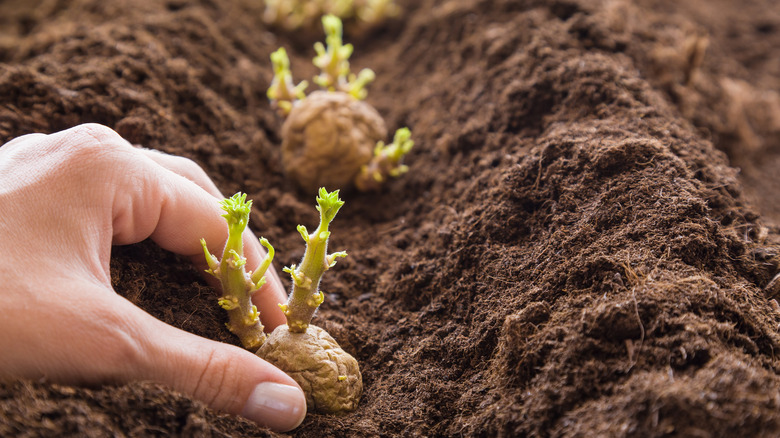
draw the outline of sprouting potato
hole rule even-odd
[[[304,191],[312,191],[320,187],[331,189],[345,189],[354,186],[361,191],[378,190],[389,177],[401,176],[407,169],[400,161],[413,145],[408,128],[400,128],[407,134],[402,147],[396,142],[386,147],[382,139],[387,136],[387,129],[381,115],[364,100],[367,95],[366,85],[375,79],[374,71],[365,68],[357,75],[351,74],[348,60],[354,50],[352,44],[343,44],[341,19],[329,14],[322,19],[326,34],[326,46],[319,42],[314,46],[317,54],[313,62],[322,72],[312,79],[321,89],[305,95],[306,81],[294,85],[286,52],[282,47],[271,55],[274,68],[274,77],[267,93],[272,104],[286,119],[282,127],[282,165],[286,174]]]
[[[375,109],[364,101],[359,100],[344,92],[315,91],[293,107],[282,128],[282,162],[285,173],[307,192],[315,191],[319,186],[334,189],[350,186],[362,168],[372,160],[376,143],[387,136],[387,131],[384,121]]]
[[[327,247],[330,234],[329,225],[345,202],[339,198],[339,191],[328,192],[325,188],[320,188],[317,199],[317,209],[320,213],[320,222],[316,230],[310,234],[304,225],[299,225],[297,229],[307,244],[301,264],[283,268],[292,278],[293,286],[287,304],[279,304],[288,322],[278,327],[266,337],[255,306],[251,304],[251,297],[265,282],[264,275],[274,256],[274,249],[265,238],[260,241],[268,249],[268,255],[255,272],[247,272],[245,268],[246,260],[243,255],[242,236],[249,219],[251,201],[246,201],[246,195],[239,193],[221,203],[228,226],[228,240],[221,260],[208,251],[205,240],[201,239],[210,273],[220,280],[224,294],[217,303],[229,313],[228,328],[241,339],[243,345],[290,375],[301,387],[305,393],[309,410],[323,413],[338,414],[356,409],[362,394],[362,379],[357,360],[342,349],[326,331],[310,323],[315,312],[325,297],[319,286],[322,274],[336,264],[337,259],[348,255],[342,251],[328,254]]]
[[[309,409],[324,413],[336,414],[355,410],[363,389],[362,379],[357,360],[343,350],[333,338],[323,329],[314,325],[309,325],[306,331],[302,333],[291,332],[284,324],[273,331],[256,354],[262,358],[283,370],[297,382],[304,391]]]

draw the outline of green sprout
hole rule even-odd
[[[295,101],[304,99],[305,95],[304,91],[308,86],[308,82],[303,81],[296,85],[293,82],[289,58],[284,48],[280,48],[270,55],[273,66],[274,76],[267,92],[268,98],[278,106],[285,115],[289,114]]]
[[[374,155],[370,162],[362,167],[360,172],[355,180],[355,184],[360,191],[377,190],[388,177],[399,177],[408,171],[408,166],[401,163],[402,159],[414,147],[414,142],[411,138],[411,132],[409,128],[404,127],[397,130],[392,143],[386,146],[383,141],[379,141],[374,150]]]
[[[314,45],[317,55],[313,60],[313,64],[321,70],[320,74],[314,77],[314,82],[326,91],[339,91],[347,93],[357,99],[362,100],[366,98],[367,94],[366,86],[375,79],[375,74],[372,70],[367,68],[362,70],[356,75],[351,73],[349,59],[354,49],[352,44],[344,44],[342,37],[342,22],[336,15],[326,15],[321,19],[326,33],[326,46],[319,42]],[[295,102],[304,100],[306,96],[304,92],[308,85],[306,81],[294,85],[290,68],[289,58],[283,47],[271,54],[271,59],[274,71],[274,76],[267,92],[268,97],[272,103],[280,108],[283,115],[288,116]]]
[[[323,72],[318,76],[313,79],[320,87],[333,91],[341,83],[346,81],[346,76],[350,73],[349,58],[353,52],[354,48],[351,44],[343,45],[342,34],[342,23],[340,19],[334,15],[327,15],[322,18],[323,27],[325,31],[327,48],[320,42],[315,43],[314,47],[317,55],[313,60],[314,65],[319,68]]]
[[[360,71],[358,75],[350,74],[350,79],[344,86],[342,90],[355,98],[359,100],[364,100],[367,96],[368,92],[365,87],[374,80],[376,76],[372,69],[365,68]]]
[[[349,59],[353,52],[354,48],[352,44],[343,44],[343,27],[341,19],[334,15],[330,14],[321,18],[326,35],[326,46],[319,42],[314,45],[317,55],[313,60],[314,65],[321,70],[321,74],[314,78],[314,82],[322,88],[331,91],[341,91],[346,92],[358,99],[364,99],[367,94],[365,86],[375,78],[374,72],[369,69],[364,69],[356,76],[350,72]]]
[[[274,249],[266,239],[261,238],[260,242],[268,251],[265,258],[254,272],[246,272],[246,259],[243,254],[243,231],[247,228],[252,201],[246,201],[246,194],[240,192],[221,202],[221,207],[226,213],[222,216],[228,224],[228,238],[220,260],[208,250],[205,239],[200,240],[209,269],[205,271],[217,278],[221,284],[223,295],[217,303],[228,312],[229,321],[226,325],[241,341],[243,346],[254,351],[262,345],[266,338],[256,306],[252,304],[251,297],[266,283],[265,274],[271,263],[274,256]]]
[[[288,273],[292,276],[293,288],[287,303],[279,305],[287,319],[287,324],[291,332],[301,333],[306,331],[316,310],[324,299],[324,294],[319,289],[319,283],[324,272],[334,266],[337,258],[346,257],[347,253],[343,251],[327,254],[328,240],[330,236],[329,225],[341,207],[345,202],[338,198],[339,190],[330,193],[324,188],[320,188],[319,195],[316,199],[318,204],[317,209],[320,213],[320,224],[313,233],[309,234],[305,226],[301,225],[297,228],[306,244],[304,256],[299,266],[294,264],[289,267],[285,267],[283,271]]]

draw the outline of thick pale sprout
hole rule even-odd
[[[378,142],[374,151],[374,155],[370,162],[362,167],[360,172],[355,179],[355,184],[359,191],[367,191],[378,190],[388,177],[397,177],[407,172],[409,168],[401,162],[403,158],[413,147],[415,143],[411,139],[411,131],[407,128],[401,128],[396,131],[393,142],[386,146],[383,141]]]
[[[293,82],[290,66],[289,58],[284,48],[280,48],[272,53],[270,57],[273,65],[274,75],[270,86],[267,92],[267,96],[285,116],[289,114],[295,102],[305,99],[305,95],[304,91],[308,85],[307,81],[303,81],[296,85]]]
[[[219,298],[218,304],[227,311],[229,319],[227,326],[241,341],[244,347],[255,351],[266,339],[256,306],[252,304],[251,297],[266,281],[264,274],[270,265],[274,255],[274,249],[266,239],[260,239],[261,243],[268,251],[266,258],[254,272],[245,270],[246,260],[243,254],[243,233],[248,223],[252,202],[246,200],[246,194],[237,193],[233,197],[223,200],[221,204],[228,227],[228,238],[220,260],[209,252],[205,239],[200,239],[209,269],[205,271],[220,280],[223,296]]]

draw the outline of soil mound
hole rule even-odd
[[[356,43],[352,69],[371,67],[378,75],[367,96],[393,130],[409,125],[416,145],[406,162],[412,170],[378,194],[343,193],[346,204],[333,226],[332,246],[351,253],[322,282],[328,296],[314,323],[326,328],[360,363],[366,389],[358,411],[339,417],[310,414],[295,436],[780,436],[780,334],[779,282],[770,282],[780,268],[780,198],[774,192],[780,151],[780,9],[774,1],[594,1],[432,0],[404,3],[404,16],[357,38],[347,30],[346,40]],[[0,2],[0,143],[29,132],[54,132],[83,122],[105,123],[133,143],[192,158],[205,168],[225,194],[246,191],[255,202],[250,225],[275,244],[278,267],[296,262],[304,251],[295,225],[317,223],[310,205],[315,194],[300,193],[281,171],[280,120],[264,96],[272,76],[269,54],[281,45],[287,47],[296,80],[313,76],[311,41],[263,25],[260,1],[26,1]],[[218,413],[159,385],[144,383],[86,389],[41,382],[0,382],[0,436],[120,435],[273,436],[248,421]],[[111,267],[115,289],[161,320],[205,337],[233,343],[214,293],[187,262],[146,242],[114,250]]]

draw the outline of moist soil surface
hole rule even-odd
[[[366,388],[358,410],[343,416],[312,414],[290,435],[306,437],[339,436],[780,436],[779,281],[771,282],[780,268],[780,95],[780,7],[775,0],[695,0],[405,1],[402,16],[368,30],[346,26],[345,41],[356,43],[352,71],[368,66],[378,74],[366,100],[382,114],[390,130],[409,125],[416,144],[406,161],[411,170],[376,194],[342,191],[346,204],[333,224],[331,248],[350,252],[322,281],[328,296],[313,323],[325,327],[360,363]],[[108,125],[132,143],[194,159],[227,195],[244,190],[254,202],[250,226],[277,247],[276,269],[298,261],[304,249],[295,225],[315,226],[314,193],[300,193],[280,169],[281,119],[264,96],[273,75],[268,55],[281,45],[289,51],[295,80],[310,78],[316,73],[310,62],[320,30],[284,31],[263,24],[261,1],[203,1],[4,0],[0,4],[0,143],[29,132],[54,132],[90,121]],[[0,383],[0,436],[276,436],[248,421],[208,409],[204,404],[152,382],[82,389],[43,381],[12,380]],[[146,243],[114,248],[111,266],[115,290],[161,320],[204,337],[237,344],[224,325],[226,318],[200,273],[184,259]]]

